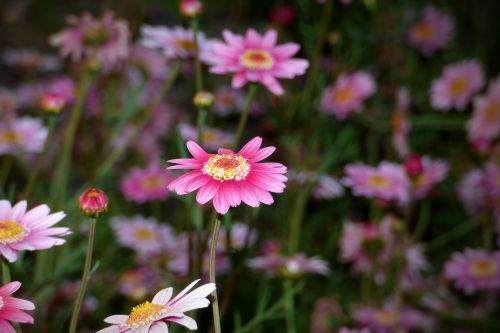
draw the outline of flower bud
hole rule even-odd
[[[60,94],[52,92],[48,92],[41,96],[40,100],[39,101],[39,105],[43,111],[50,113],[59,113],[64,107],[66,103],[64,98]]]
[[[205,91],[200,91],[194,96],[193,101],[194,105],[198,108],[205,108],[207,109],[212,107],[215,101],[215,98],[213,94],[209,92]]]
[[[418,177],[423,171],[423,165],[422,156],[418,154],[413,154],[408,157],[404,163],[405,170],[408,175],[412,177]]]
[[[92,218],[96,218],[106,213],[108,209],[108,201],[107,197],[103,191],[99,189],[88,189],[80,196],[79,201],[80,210],[88,217]]]
[[[201,1],[197,0],[181,0],[180,5],[180,12],[182,16],[189,18],[195,18],[201,14],[202,12],[203,7]]]

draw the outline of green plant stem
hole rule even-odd
[[[255,84],[250,84],[244,109],[243,110],[240,117],[236,133],[234,138],[233,145],[233,151],[237,148],[245,127],[247,120],[257,89],[257,85]]]
[[[3,158],[6,160],[2,163],[2,167],[0,171],[0,185],[5,188],[6,186],[7,180],[13,165],[14,159],[15,158],[11,155],[7,155]]]
[[[436,238],[429,243],[427,247],[427,251],[432,251],[437,249],[444,245],[445,245],[459,237],[464,236],[480,225],[480,219],[476,217],[458,226],[446,233]]]
[[[204,140],[203,134],[204,132],[205,124],[207,116],[207,109],[203,108],[199,108],[201,109],[198,109],[197,122],[198,138],[198,142],[202,147]]]
[[[212,234],[210,252],[209,280],[212,284],[213,282],[216,286],[215,271],[215,266],[216,254],[219,232],[221,222],[219,218],[218,214],[214,214]],[[217,294],[217,289],[212,292],[212,307],[213,315],[214,329],[215,333],[221,333],[219,309]]]
[[[191,22],[191,27],[193,31],[193,42],[194,46],[195,74],[196,88],[197,92],[199,92],[203,90],[203,76],[200,58],[199,53],[199,45],[198,41],[199,29],[199,23],[197,19],[193,19]]]
[[[290,254],[295,253],[299,247],[299,243],[300,239],[302,223],[304,213],[309,195],[309,187],[298,192],[297,193],[293,207],[291,208],[292,210],[290,220],[290,229],[288,243],[288,249]]]
[[[293,282],[290,278],[286,278],[283,283],[284,283],[285,294],[289,295],[286,300],[285,307],[286,329],[286,333],[296,333],[295,312],[294,296],[292,292],[293,288]]]
[[[419,221],[418,219],[418,221],[414,231],[413,236],[414,241],[419,241],[425,233],[426,230],[430,220],[431,204],[429,200],[425,200],[420,203]]]
[[[7,262],[4,259],[1,260],[2,270],[2,276],[3,284],[7,284],[7,283],[11,282],[11,276],[10,269]]]
[[[77,326],[78,318],[85,294],[87,285],[90,278],[90,272],[92,259],[94,239],[95,235],[96,219],[94,218],[90,220],[88,240],[87,250],[86,255],[83,274],[80,286],[77,297],[72,314],[70,324],[69,333],[75,333]]]

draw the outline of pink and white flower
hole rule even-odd
[[[449,169],[449,165],[447,162],[440,160],[432,160],[428,157],[423,156],[422,160],[422,164],[423,168],[422,173],[416,177],[413,181],[413,196],[419,199],[425,197],[432,189],[435,185],[445,179]]]
[[[0,289],[0,331],[3,333],[16,333],[16,331],[9,321],[17,323],[25,323],[34,324],[34,318],[23,311],[24,310],[35,310],[35,305],[31,302],[26,300],[13,297],[11,295],[21,287],[21,282],[16,281],[5,284]]]
[[[140,203],[157,200],[164,200],[168,197],[169,193],[167,186],[174,178],[169,172],[156,163],[152,163],[145,168],[133,168],[123,177],[121,184],[121,190],[127,200]]]
[[[314,257],[306,257],[302,252],[291,256],[286,256],[278,254],[272,254],[260,257],[257,257],[249,260],[247,264],[251,269],[264,272],[270,276],[277,277],[299,277],[307,273],[319,274],[327,276],[330,272],[329,264],[325,261],[316,256]]]
[[[291,58],[299,51],[300,45],[293,43],[288,43],[280,45],[276,45],[277,41],[277,32],[274,30],[269,30],[263,35],[258,34],[254,29],[248,29],[245,36],[235,34],[227,30],[223,32],[225,43],[219,42],[214,43],[213,50],[214,60],[215,64],[210,69],[211,73],[222,74],[235,73],[232,82],[232,87],[238,89],[250,82],[257,82],[263,85],[271,92],[276,95],[282,95],[284,92],[283,88],[277,79],[291,79],[297,76],[304,74],[309,65],[308,61],[303,59]]]
[[[468,137],[471,142],[480,139],[485,140],[489,142],[500,136],[500,77],[498,77],[491,82],[486,95],[477,97],[474,101],[474,109],[473,114],[467,125]]]
[[[14,153],[37,153],[42,150],[48,134],[48,131],[40,119],[28,117],[24,117],[15,119],[0,124],[0,155]]]

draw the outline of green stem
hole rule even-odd
[[[200,108],[198,111],[197,121],[198,139],[198,143],[202,146],[204,141],[203,136],[204,130],[207,114],[207,110],[204,108]]]
[[[198,19],[194,19],[191,21],[191,25],[193,32],[194,53],[195,67],[195,74],[196,88],[197,92],[201,92],[203,89],[203,76],[200,58],[199,55],[199,45],[198,41],[199,29]]]
[[[235,150],[238,146],[240,140],[247,121],[247,120],[252,104],[254,98],[257,90],[257,85],[255,84],[251,84],[249,88],[245,105],[240,117],[236,133],[233,143],[233,149]]]
[[[426,230],[430,220],[431,203],[427,200],[425,200],[421,202],[420,207],[419,219],[416,226],[414,231],[413,236],[414,241],[419,241],[425,233]]]
[[[94,218],[90,220],[88,242],[87,249],[82,279],[80,287],[74,307],[71,318],[70,324],[69,333],[75,333],[77,326],[78,318],[85,294],[88,282],[90,278],[90,272],[92,259],[94,238],[95,234],[96,223],[96,219]]]
[[[3,259],[1,260],[2,270],[2,274],[3,284],[7,284],[7,283],[11,282],[11,278],[10,269],[7,262]]]
[[[216,284],[215,273],[215,265],[217,245],[219,233],[220,225],[221,223],[218,214],[214,214],[212,234],[210,253],[209,279],[211,283]],[[219,309],[217,294],[217,289],[212,294],[212,304],[214,327],[215,333],[221,333]]]
[[[14,157],[11,155],[7,155],[4,157],[5,161],[2,165],[0,176],[0,185],[5,188],[6,186],[7,180],[13,165]]]
[[[288,278],[284,280],[284,284],[285,294],[289,295],[286,300],[285,306],[286,330],[287,333],[296,333],[295,316],[295,311],[294,296],[292,292],[291,291],[293,288],[293,283],[291,279]]]
[[[445,245],[459,237],[464,236],[475,228],[480,224],[480,218],[475,218],[468,221],[458,226],[446,233],[436,238],[429,243],[427,247],[428,251],[432,251],[437,249],[444,245]]]
[[[306,188],[299,192],[298,191],[292,210],[290,220],[290,229],[288,243],[288,249],[290,254],[294,253],[298,250],[299,246],[301,232],[302,222],[310,190],[309,188]]]

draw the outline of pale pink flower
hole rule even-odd
[[[213,107],[213,112],[220,116],[224,116],[229,114],[234,111],[239,112],[243,110],[245,103],[245,94],[241,90],[237,90],[230,87],[220,87],[215,92],[215,103]]]
[[[500,251],[488,252],[483,249],[475,249],[467,248],[462,252],[455,252],[449,261],[445,264],[444,271],[446,278],[452,281],[456,288],[460,289],[469,294],[479,291],[486,290],[491,291],[500,289]]]
[[[148,295],[157,290],[162,281],[162,277],[157,270],[148,266],[143,266],[138,268],[125,271],[120,277],[118,281],[118,291],[122,294],[136,301],[143,300]]]
[[[339,333],[370,333],[370,330],[366,328],[360,329],[352,329],[344,327],[341,327],[338,332]]]
[[[396,106],[391,118],[392,126],[392,144],[398,156],[402,158],[406,158],[410,153],[410,149],[408,141],[408,137],[411,129],[411,124],[408,117],[408,112],[410,104],[410,96],[409,91],[405,88],[400,88],[397,93],[396,100]]]
[[[66,76],[57,76],[49,79],[33,83],[24,84],[19,87],[16,92],[20,106],[27,107],[38,107],[41,98],[47,94],[55,94],[62,98],[66,105],[72,104],[74,102],[75,94],[75,84],[73,80]]]
[[[309,65],[308,61],[303,59],[291,58],[299,51],[300,45],[293,43],[288,43],[280,45],[276,45],[277,41],[277,32],[274,30],[269,30],[263,35],[258,34],[254,29],[248,29],[245,36],[234,34],[226,29],[223,33],[225,43],[219,42],[214,43],[213,52],[215,64],[210,69],[211,73],[221,74],[235,73],[232,82],[232,87],[238,89],[250,82],[257,82],[263,85],[271,92],[276,95],[281,95],[285,92],[277,79],[291,79],[297,76],[304,74]]]
[[[47,128],[43,126],[41,119],[26,117],[22,117],[0,124],[0,155],[14,153],[37,153],[42,150],[48,134]]]
[[[128,54],[128,46],[130,34],[126,20],[116,20],[113,13],[107,12],[100,18],[95,18],[90,13],[85,13],[80,17],[70,16],[66,19],[69,27],[50,37],[50,44],[60,48],[60,53],[62,57],[68,57],[74,61],[87,60],[98,61],[101,66],[108,67],[112,67],[118,62],[125,59]]]
[[[205,126],[202,135],[203,142],[203,146],[214,150],[218,149],[219,147],[230,146],[234,140],[234,134]],[[198,136],[198,128],[189,124],[184,123],[179,125],[178,126],[179,132],[181,136],[184,140],[197,140]]]
[[[3,63],[7,66],[28,70],[53,71],[59,70],[61,68],[62,64],[58,57],[48,54],[44,54],[37,50],[33,49],[8,49],[3,52],[1,56]]]
[[[470,141],[480,139],[484,139],[488,141],[492,141],[500,135],[500,77],[498,77],[491,82],[486,95],[477,97],[474,101],[474,109],[473,114],[467,125],[468,136]]]
[[[334,84],[327,87],[322,94],[320,107],[322,111],[332,114],[339,120],[343,120],[352,114],[360,112],[366,99],[372,96],[376,90],[376,84],[371,74],[363,71],[358,71],[353,73],[345,73],[340,75]]]
[[[0,254],[4,256],[9,262],[15,262],[19,251],[27,250],[31,251],[36,250],[41,250],[64,244],[65,240],[55,236],[64,236],[71,233],[69,228],[63,227],[51,228],[65,217],[64,212],[60,212],[49,214],[51,209],[46,205],[40,205],[28,211],[27,210],[27,201],[20,201],[12,207],[10,202],[6,200],[0,200]]]
[[[424,10],[419,20],[413,24],[408,33],[408,40],[410,45],[418,49],[425,56],[430,56],[438,50],[447,48],[453,37],[454,27],[453,21],[449,15],[433,7],[427,7]]]
[[[128,64],[134,66],[136,70],[138,70],[147,78],[165,80],[167,76],[169,68],[165,59],[158,51],[152,50],[141,45],[134,45],[131,49],[128,58]]]
[[[123,177],[121,184],[121,190],[126,199],[129,201],[140,203],[157,200],[164,200],[168,197],[169,193],[167,186],[174,178],[172,175],[157,163],[152,163],[145,168],[133,168]]]
[[[16,331],[9,321],[17,323],[25,323],[34,324],[34,318],[23,311],[24,310],[34,310],[35,306],[32,302],[22,299],[21,299],[10,296],[21,287],[21,282],[16,281],[5,284],[0,289],[0,331],[3,333],[16,333]]]
[[[319,175],[317,178],[317,182],[312,194],[315,199],[320,200],[327,200],[337,198],[343,196],[344,192],[344,189],[340,183],[338,179],[328,175]]]
[[[457,190],[459,198],[469,214],[476,214],[482,210],[486,207],[487,200],[487,196],[485,176],[483,170],[477,169],[473,169],[465,174],[462,178],[458,185]]]
[[[168,271],[172,272],[176,277],[184,278],[188,276],[190,272],[189,261],[189,249],[187,235],[180,235],[177,240],[177,248],[172,253],[175,255],[168,261],[167,266]],[[215,262],[215,271],[217,276],[227,273],[230,267],[229,259],[226,252],[217,252]],[[202,275],[205,279],[209,277],[210,253],[208,249],[202,255],[201,261],[202,267]],[[194,256],[199,256],[195,252]]]
[[[230,207],[237,207],[243,202],[252,207],[257,207],[262,203],[269,205],[275,201],[269,192],[282,193],[286,185],[287,178],[283,175],[287,168],[279,163],[258,163],[275,152],[275,147],[260,148],[262,143],[262,138],[256,137],[244,146],[240,151],[236,153],[228,149],[219,149],[217,154],[209,154],[193,141],[187,141],[187,147],[193,158],[172,159],[168,162],[176,164],[168,169],[194,169],[169,183],[168,189],[180,195],[184,195],[198,190],[195,201],[202,205],[212,200],[215,210],[221,214],[227,213]]]
[[[196,280],[179,293],[176,297],[172,298],[173,290],[171,287],[159,291],[154,297],[151,302],[148,301],[134,307],[129,315],[113,315],[103,320],[107,323],[113,325],[96,333],[168,333],[168,327],[167,323],[171,322],[182,325],[191,330],[197,330],[197,325],[196,321],[183,313],[191,310],[208,307],[211,303],[206,297],[216,289],[215,284],[211,283],[205,284],[189,292],[199,280]]]
[[[0,109],[2,112],[0,115],[0,121],[4,122],[15,117],[15,112],[19,105],[18,98],[15,92],[7,88],[0,87]]]
[[[329,264],[325,261],[316,256],[314,257],[306,257],[302,252],[291,256],[286,256],[278,254],[272,254],[265,256],[253,258],[248,261],[247,265],[252,269],[265,272],[267,275],[275,277],[283,276],[290,277],[299,277],[307,273],[319,274],[327,276],[330,273]]]
[[[350,187],[354,195],[380,199],[386,201],[395,201],[399,203],[407,203],[409,199],[410,182],[403,167],[397,164],[383,161],[376,168],[359,163],[355,164],[350,164],[345,167],[346,177],[342,180],[344,185]]]
[[[433,108],[442,111],[448,111],[454,108],[459,111],[463,111],[473,96],[481,90],[485,82],[484,73],[481,64],[475,60],[468,60],[446,66],[443,71],[440,78],[433,81],[430,92],[431,104]]]
[[[413,196],[418,199],[425,197],[434,187],[438,183],[445,179],[449,169],[449,165],[446,161],[440,160],[432,160],[428,157],[424,156],[422,159],[423,170],[421,174],[416,177],[413,181]]]
[[[229,245],[232,250],[242,250],[246,246],[251,246],[255,243],[257,238],[257,234],[256,230],[251,230],[246,224],[242,223],[235,223],[231,226],[230,230]],[[227,252],[227,242],[228,244],[227,230],[225,229],[220,232],[217,244],[217,250],[220,252]]]

